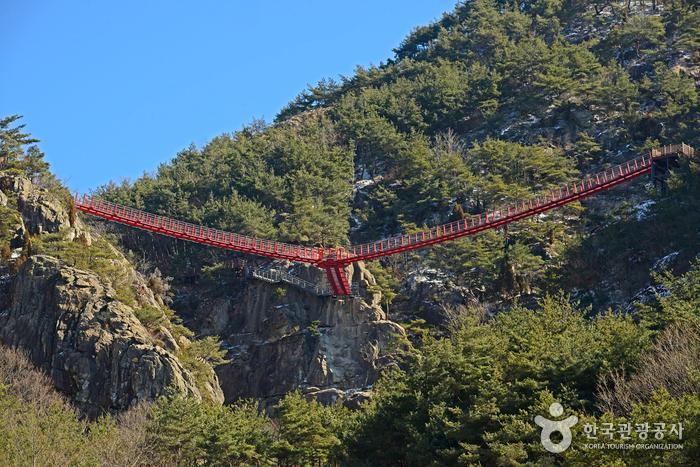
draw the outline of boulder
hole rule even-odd
[[[364,404],[371,399],[372,395],[371,389],[351,389],[343,390],[335,388],[328,388],[320,389],[317,387],[308,387],[304,392],[304,396],[308,401],[315,400],[325,405],[331,405],[339,402],[346,407],[352,410],[360,410]]]
[[[68,241],[78,242],[86,246],[92,246],[92,237],[89,231],[81,229],[74,227],[70,227],[66,234],[65,239]]]
[[[657,273],[660,273],[672,269],[672,267],[677,261],[679,257],[680,252],[676,251],[664,256],[655,261],[652,267],[652,270]]]
[[[666,288],[666,287],[660,284],[650,285],[638,291],[628,302],[623,308],[625,313],[635,314],[639,305],[648,305],[657,301],[659,297],[666,297],[670,296],[670,292]]]
[[[155,340],[138,320],[130,307],[116,300],[114,290],[95,274],[66,266],[54,258],[45,256],[32,256],[20,269],[9,290],[10,301],[5,309],[0,309],[0,343],[26,350],[34,363],[48,373],[58,389],[70,397],[81,411],[92,418],[102,412],[123,410],[137,403],[175,392],[195,397],[221,401],[223,397],[217,384],[208,385],[209,394],[202,394],[193,377],[181,364],[173,353],[155,344]]]
[[[321,389],[313,392],[309,392],[305,393],[306,399],[310,401],[315,400],[325,405],[333,405],[336,401],[345,399],[345,394],[342,390],[335,388],[328,388],[326,389]]]
[[[25,177],[5,174],[0,177],[0,189],[16,196],[17,200],[17,206],[26,227],[30,234],[35,235],[45,232],[50,233],[58,232],[63,227],[69,227],[69,219],[65,204],[45,190],[35,186]]]
[[[348,391],[344,400],[343,401],[343,405],[352,410],[357,410],[361,408],[368,401],[373,397],[371,391],[365,390],[361,390],[359,391]]]

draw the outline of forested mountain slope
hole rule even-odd
[[[682,141],[697,145],[698,101],[697,11],[691,1],[659,4],[528,2],[515,9],[508,3],[481,0],[462,3],[436,23],[415,29],[395,51],[394,58],[379,66],[358,69],[354,75],[312,86],[281,111],[274,125],[257,122],[235,133],[222,135],[201,148],[189,147],[154,174],[126,185],[106,187],[105,193],[113,199],[166,214],[245,233],[314,245],[331,246],[377,238],[474,213],[535,193],[622,160],[653,145]],[[659,257],[679,251],[682,264],[694,255],[695,230],[675,231],[673,224],[656,229],[658,215],[668,211],[663,199],[679,199],[680,194],[660,196],[636,183],[579,206],[574,206],[498,233],[491,232],[408,257],[373,266],[389,298],[398,293],[399,309],[411,316],[420,305],[410,300],[417,280],[440,283],[444,272],[458,296],[451,307],[479,302],[492,304],[563,288],[598,306],[623,305],[649,281],[648,271]],[[194,268],[215,264],[228,255],[194,249],[194,254],[168,255],[176,281],[189,260]],[[641,231],[634,244],[619,241],[625,227]],[[171,240],[157,240],[162,255],[176,248]],[[631,272],[619,258],[637,258]],[[410,276],[426,265],[438,271]],[[651,213],[634,206],[649,206],[658,201]],[[682,191],[688,188],[679,181],[673,189]]]
[[[690,160],[676,167],[663,188],[641,180],[512,226],[407,255],[361,265],[352,272],[362,297],[355,302],[318,297],[286,284],[259,281],[241,274],[243,269],[271,268],[317,281],[314,270],[239,255],[95,222],[118,238],[120,246],[173,279],[173,308],[184,323],[213,346],[220,337],[227,354],[215,361],[227,403],[249,396],[258,399],[220,408],[181,397],[161,400],[144,418],[153,435],[142,446],[178,465],[225,465],[244,463],[375,465],[692,465],[700,455],[700,337],[700,231],[698,162]],[[188,147],[154,174],[98,190],[104,197],[153,212],[256,236],[329,247],[368,240],[482,212],[613,165],[653,146],[681,141],[699,148],[700,12],[696,1],[646,2],[559,1],[511,2],[476,0],[461,3],[435,23],[414,29],[387,62],[311,86],[282,110],[273,123],[256,122],[234,133],[221,135],[201,148]],[[666,442],[683,444],[683,449],[591,449],[585,425],[683,423],[683,437],[667,433]],[[555,400],[578,419],[571,448],[557,455],[544,450],[534,416],[545,416]],[[28,151],[23,157],[29,176],[37,160]],[[634,431],[629,442],[656,442]],[[619,436],[598,442],[625,443]]]

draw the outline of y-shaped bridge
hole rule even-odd
[[[692,157],[696,151],[685,143],[654,149],[639,157],[596,174],[587,176],[581,180],[549,191],[533,198],[518,201],[500,208],[414,233],[394,236],[372,242],[346,247],[327,248],[298,245],[257,238],[190,223],[102,200],[96,197],[76,194],[75,205],[78,210],[115,222],[176,238],[225,249],[272,258],[311,264],[324,269],[334,295],[349,295],[352,291],[345,272],[345,266],[353,263],[420,249],[436,244],[475,234],[485,230],[498,228],[581,199],[657,170],[664,173],[670,162],[676,160],[679,156]]]

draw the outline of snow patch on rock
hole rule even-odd
[[[659,297],[667,297],[671,295],[670,291],[660,284],[658,285],[651,285],[641,290],[634,295],[625,308],[625,313],[633,313],[635,310],[637,305],[641,304],[644,305],[652,303]]]
[[[680,253],[677,251],[675,251],[657,260],[654,264],[652,268],[654,271],[659,272],[666,270],[676,259]]]
[[[656,204],[656,201],[652,200],[646,200],[634,206],[637,221],[640,221],[649,217],[650,213],[650,208]]]

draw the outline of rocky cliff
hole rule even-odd
[[[297,389],[324,402],[353,399],[375,382],[382,367],[391,364],[393,354],[405,336],[403,328],[388,319],[379,304],[381,295],[369,291],[375,283],[371,274],[360,264],[350,268],[348,273],[360,275],[360,296],[345,299],[317,296],[299,288],[283,283],[276,284],[252,279],[234,293],[207,299],[200,289],[193,327],[201,331],[221,336],[229,351],[230,363],[216,368],[227,402],[244,397],[258,397],[271,401],[288,392]],[[298,266],[293,273],[316,284],[322,280],[320,270]],[[295,268],[291,265],[277,265],[281,268]]]
[[[375,381],[382,367],[390,364],[405,335],[400,325],[388,320],[381,306],[373,276],[360,264],[347,271],[360,276],[361,296],[345,300],[315,295],[285,283],[276,284],[252,279],[240,280],[229,291],[219,282],[179,290],[174,306],[197,334],[220,336],[228,352],[228,362],[204,378],[193,376],[179,359],[181,348],[189,339],[172,335],[166,327],[144,323],[137,318],[140,309],[155,310],[165,307],[161,297],[149,290],[149,284],[116,249],[69,212],[61,197],[39,188],[25,178],[0,174],[0,186],[7,226],[5,236],[12,255],[4,261],[0,292],[0,342],[27,350],[35,364],[50,374],[58,389],[69,395],[84,412],[93,415],[106,410],[122,410],[137,401],[151,399],[172,391],[220,402],[255,396],[271,402],[297,387],[310,396],[329,403],[340,398],[352,406]],[[93,242],[109,249],[107,271],[92,272],[79,266],[92,261],[79,261],[65,253],[76,249],[75,256],[94,247]],[[323,279],[313,267],[292,272],[316,284]],[[110,277],[116,267],[125,278]],[[277,267],[294,268],[289,263]],[[133,295],[132,303],[123,296]],[[122,291],[126,282],[129,294]]]
[[[71,214],[61,196],[35,186],[26,178],[0,173],[0,213],[2,217],[0,237],[4,253],[0,261],[0,343],[24,349],[35,364],[49,374],[58,389],[70,397],[83,413],[93,417],[105,410],[114,411],[122,410],[139,401],[150,400],[169,393],[181,393],[197,398],[223,402],[223,396],[214,372],[198,377],[187,370],[176,354],[180,346],[189,344],[189,340],[182,336],[179,344],[174,341],[166,325],[161,324],[159,329],[150,329],[137,318],[137,309],[145,309],[159,316],[157,322],[166,323],[162,300],[148,288],[147,282],[109,242],[98,236],[100,250],[94,244],[90,229]],[[75,264],[98,265],[89,270],[79,269]],[[55,252],[57,257],[39,254],[44,249]],[[115,291],[116,281],[123,290]],[[44,243],[50,247],[39,248]]]
[[[95,274],[62,265],[57,259],[44,256],[33,256],[20,268],[10,291],[10,306],[0,312],[0,339],[4,344],[25,349],[35,364],[49,374],[60,391],[69,395],[79,408],[89,415],[98,415],[102,409],[121,410],[138,401],[151,400],[170,391],[202,398],[193,378],[183,367],[173,354],[154,344],[148,332],[134,315],[133,310],[114,298],[114,290]]]

